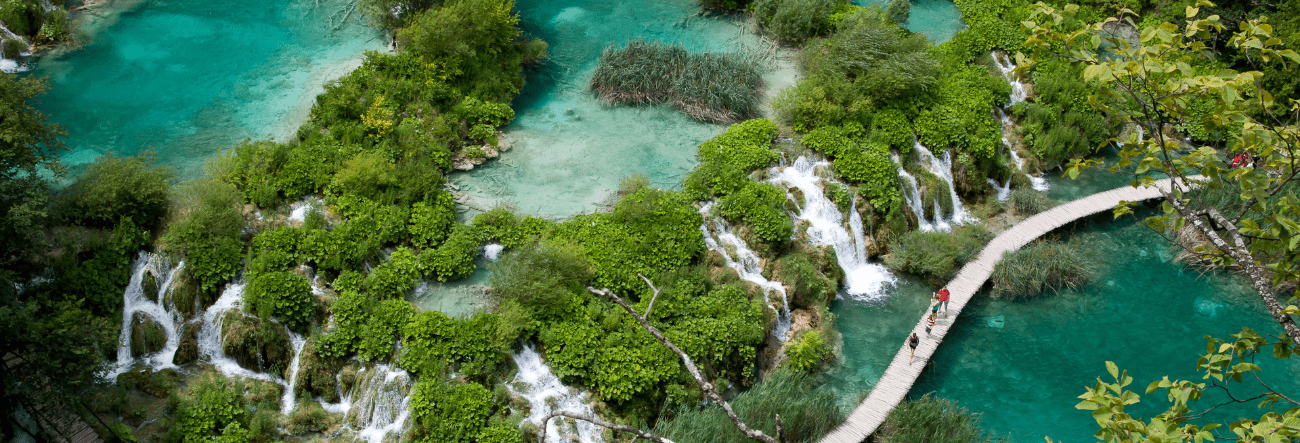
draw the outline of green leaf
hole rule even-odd
[[[1189,18],[1195,17],[1199,12],[1199,8],[1191,6],[1187,6],[1185,11],[1186,13],[1186,17]]]
[[[1114,378],[1119,379],[1119,373],[1117,365],[1112,361],[1107,361],[1105,362],[1107,369],[1108,373]]]

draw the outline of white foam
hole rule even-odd
[[[133,264],[133,272],[123,296],[123,310],[116,365],[106,374],[106,378],[111,380],[124,373],[137,363],[141,363],[155,370],[175,367],[172,361],[179,344],[179,329],[184,323],[183,317],[177,313],[173,306],[164,306],[166,292],[172,287],[174,277],[183,266],[183,262],[172,267],[165,257],[160,255],[141,251]],[[166,341],[162,350],[142,357],[138,360],[131,356],[130,347],[130,338],[133,319],[136,313],[146,316],[161,325],[166,335]],[[158,303],[147,297],[143,289],[144,274],[151,271],[159,280]]]
[[[864,237],[860,227],[861,219],[856,222],[859,226],[851,232],[845,228],[845,222],[837,206],[826,197],[818,185],[823,180],[815,174],[815,167],[828,165],[826,161],[812,162],[805,157],[799,157],[791,167],[773,168],[771,181],[798,188],[804,195],[805,203],[796,218],[809,222],[807,233],[811,243],[834,248],[839,264],[845,273],[845,291],[853,298],[859,300],[880,300],[888,295],[887,289],[896,283],[897,279],[883,266],[869,262],[865,254]],[[854,210],[850,217],[850,228],[854,223],[852,219],[857,215]]]
[[[713,219],[717,231],[716,234],[709,230],[709,213],[715,202],[709,202],[702,206],[699,211],[706,219],[700,228],[707,248],[722,255],[727,265],[738,273],[741,279],[755,284],[762,288],[765,303],[777,313],[777,320],[773,334],[782,342],[786,341],[791,322],[788,298],[783,284],[778,281],[771,281],[763,276],[758,255],[741,239],[731,232],[731,226],[722,218]],[[773,306],[768,294],[773,292],[779,293],[783,299],[780,308]],[[730,245],[734,250],[738,260],[733,257],[722,244]]]
[[[918,140],[913,148],[923,166],[946,183],[952,202],[952,212],[951,217],[947,219],[943,218],[939,209],[938,200],[935,200],[936,229],[941,230],[948,230],[947,224],[962,224],[979,221],[967,212],[956,192],[952,173],[951,150],[946,150],[941,158],[937,158],[923,145]]]
[[[505,249],[503,245],[493,243],[488,245],[484,246],[484,254],[486,259],[490,261],[495,261],[499,258],[499,254]]]
[[[518,369],[515,379],[506,386],[512,394],[520,396],[527,400],[531,407],[527,421],[540,426],[542,418],[554,411],[563,411],[591,417],[596,417],[588,393],[576,391],[562,384],[558,377],[550,369],[531,345],[525,345],[523,350],[513,356]],[[575,428],[579,443],[598,443],[603,441],[600,428],[593,424],[583,421],[576,421]],[[572,442],[572,439],[563,439],[559,431],[559,423],[575,421],[567,418],[557,417],[549,421],[545,429],[547,442]],[[515,387],[522,384],[522,388]]]

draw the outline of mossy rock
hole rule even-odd
[[[201,328],[201,323],[193,323],[183,325],[177,349],[173,357],[173,364],[180,365],[187,365],[197,362],[199,354],[197,342],[197,337],[198,333]]]
[[[157,302],[159,301],[158,283],[157,279],[152,271],[146,271],[143,276],[142,285],[143,296],[147,299]]]
[[[166,332],[161,324],[142,313],[136,313],[132,316],[130,338],[130,349],[132,357],[136,357],[160,351],[166,345]]]
[[[14,59],[18,58],[22,52],[27,51],[28,47],[27,43],[19,39],[5,39],[0,47],[0,54],[2,54],[3,58]]]
[[[339,381],[334,375],[339,372],[341,364],[317,353],[316,348],[316,335],[307,341],[300,356],[300,367],[294,388],[297,396],[307,398],[320,397],[327,402],[336,404],[339,400]]]
[[[338,378],[341,392],[346,393],[350,392],[356,384],[358,372],[360,369],[360,365],[355,361],[351,361],[343,366],[339,371],[339,376]]]
[[[164,303],[174,306],[177,311],[185,318],[193,317],[197,311],[196,300],[198,293],[197,285],[191,279],[186,276],[177,279],[178,283],[166,293],[165,299],[170,298]]]
[[[160,370],[155,372],[150,368],[146,367],[133,370],[119,375],[117,379],[117,384],[127,389],[136,389],[158,398],[167,398],[171,392],[175,390],[178,384],[179,377],[175,370],[169,369]]]
[[[241,311],[231,310],[225,314],[222,326],[222,350],[228,356],[236,360],[239,365],[247,369],[263,372],[279,373],[288,368],[292,355],[292,349],[287,331],[280,325],[264,321],[258,317],[244,315]]]
[[[775,262],[772,274],[775,279],[784,283],[788,289],[792,309],[824,306],[835,297],[837,286],[836,282],[824,275],[820,270],[817,263],[805,253],[791,253],[782,257]]]

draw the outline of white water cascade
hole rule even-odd
[[[936,219],[933,223],[925,218],[921,195],[916,178],[906,171],[903,167],[897,155],[893,154],[891,157],[893,161],[897,166],[898,175],[900,179],[905,204],[915,216],[918,222],[918,229],[923,232],[928,232],[938,230],[946,231],[950,227],[942,220],[941,213],[936,213]]]
[[[1012,62],[1009,55],[1004,53],[996,51],[990,54],[996,66],[1011,86],[1012,90],[1007,107],[1012,107],[1026,99],[1026,86],[1016,77],[1011,73],[1016,67]],[[1012,125],[1010,117],[1001,109],[996,109],[1002,124],[1002,143],[1009,153],[1017,169],[1029,179],[1034,190],[1044,193],[1050,189],[1050,185],[1045,177],[1037,177],[1023,170],[1023,160],[1019,157],[1007,136],[1007,132]],[[987,179],[997,192],[998,201],[1006,201],[1010,194],[1010,179],[1004,184],[1000,185],[991,179]]]
[[[784,285],[778,281],[771,281],[763,276],[759,257],[744,241],[731,232],[731,227],[721,216],[714,220],[717,233],[712,233],[709,229],[709,213],[715,202],[709,202],[702,206],[699,211],[705,218],[705,223],[700,227],[707,248],[722,255],[727,265],[738,273],[741,279],[755,284],[763,289],[765,303],[777,312],[777,321],[773,332],[780,342],[785,342],[791,325],[791,317],[788,300]],[[779,293],[782,299],[780,309],[773,306],[769,296],[773,291]],[[723,245],[727,245],[734,249],[737,261]]]
[[[913,148],[922,164],[932,173],[946,183],[952,202],[952,214],[948,224],[961,224],[969,222],[979,221],[967,212],[961,202],[956,192],[952,173],[951,150],[945,151],[941,159],[937,158],[923,145],[918,140]],[[943,221],[941,216],[942,212],[939,207],[938,200],[936,200],[935,216],[939,223]]]
[[[802,192],[805,202],[796,218],[809,222],[807,233],[811,242],[818,245],[831,246],[836,253],[839,264],[845,273],[845,290],[855,300],[879,300],[888,295],[887,289],[898,280],[882,265],[870,263],[865,253],[865,238],[861,229],[862,221],[856,210],[851,211],[849,225],[853,232],[846,228],[843,216],[836,205],[826,197],[818,184],[823,180],[815,174],[816,167],[829,165],[824,161],[813,162],[802,156],[789,167],[771,169],[772,182],[797,188]]]
[[[409,425],[411,395],[413,391],[413,379],[407,371],[385,364],[380,364],[368,369],[363,368],[356,374],[356,383],[350,393],[340,393],[341,402],[337,404],[320,403],[326,410],[333,413],[344,413],[347,425],[357,430],[356,438],[372,443],[382,443],[389,434],[399,439]]]
[[[1012,76],[1012,71],[1017,67],[1011,60],[1009,55],[1005,53],[994,51],[991,55],[995,65],[1010,84],[1012,89],[1010,97],[1010,102],[1006,105],[1009,107],[1026,100],[1026,89],[1024,83]]]
[[[19,64],[16,60],[8,59],[4,57],[2,49],[0,49],[0,70],[4,72],[17,72],[27,70]],[[9,40],[18,40],[26,43],[25,39],[10,30],[0,22],[0,48],[4,47],[3,46],[4,41]],[[19,53],[25,56],[31,53],[24,51]]]
[[[240,308],[243,302],[244,283],[231,283],[222,294],[203,314],[202,325],[197,335],[197,342],[200,355],[227,377],[239,377],[250,378],[273,382],[285,388],[281,406],[282,414],[290,414],[296,405],[296,399],[293,389],[301,354],[305,344],[305,338],[291,331],[288,332],[293,352],[289,367],[291,371],[289,380],[269,374],[253,371],[240,366],[234,359],[224,354],[222,347],[222,328],[225,314],[230,310]]]
[[[510,392],[527,400],[531,407],[527,420],[540,426],[542,418],[554,411],[564,411],[591,417],[595,416],[588,393],[576,391],[562,384],[558,378],[531,345],[525,345],[523,350],[513,356],[518,369],[515,379],[507,385]],[[588,422],[555,417],[549,421],[545,429],[547,442],[563,442],[598,443],[603,442],[600,428]],[[559,430],[562,422],[571,432],[562,435]]]
[[[172,362],[179,343],[180,326],[184,323],[183,317],[171,306],[164,306],[167,300],[164,295],[172,286],[174,277],[183,266],[182,262],[173,267],[164,256],[141,251],[133,266],[133,272],[123,296],[124,301],[122,321],[116,364],[105,377],[110,380],[127,371],[136,363],[142,363],[156,370],[175,367]],[[161,325],[166,335],[166,341],[162,350],[142,357],[138,361],[131,356],[130,343],[133,319],[136,313],[144,315]],[[157,303],[144,293],[143,285],[145,272],[152,272],[159,281]]]

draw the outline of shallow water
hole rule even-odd
[[[732,52],[742,50],[769,51],[768,46],[748,29],[745,21],[733,16],[698,16],[698,4],[691,0],[640,0],[621,2],[594,0],[517,0],[522,30],[549,43],[550,60],[543,66],[527,72],[527,85],[512,104],[518,117],[504,129],[513,147],[498,159],[470,172],[454,174],[451,179],[471,196],[471,207],[480,210],[509,202],[524,213],[548,217],[561,217],[598,210],[623,177],[636,174],[648,177],[655,187],[675,189],[694,166],[697,145],[725,130],[725,126],[701,123],[667,106],[614,107],[605,105],[589,91],[589,81],[603,48],[640,39],[679,43],[694,51]],[[787,61],[764,78],[773,92],[794,80]]]
[[[161,162],[176,169],[182,179],[198,175],[203,159],[246,138],[285,140],[302,123],[326,81],[339,77],[359,65],[359,56],[366,50],[384,50],[386,42],[379,32],[362,24],[359,12],[346,13],[349,2],[342,0],[235,0],[219,2],[147,0],[133,6],[125,2],[115,3],[121,11],[105,11],[112,18],[89,24],[92,42],[79,50],[41,58],[34,63],[33,75],[49,76],[51,86],[38,108],[51,115],[51,120],[67,128],[69,153],[63,161],[72,166],[86,163],[109,151],[124,156],[152,150]]]
[[[1072,237],[1099,265],[1094,284],[1018,302],[991,300],[984,292],[968,305],[927,370],[908,396],[914,398],[930,392],[983,415],[982,427],[998,436],[1009,436],[1012,442],[1035,442],[1049,436],[1055,440],[1089,440],[1096,429],[1095,421],[1084,411],[1075,410],[1076,396],[1105,372],[1104,360],[1112,360],[1136,379],[1132,388],[1141,393],[1146,384],[1165,376],[1201,381],[1195,370],[1196,357],[1205,350],[1204,334],[1224,338],[1246,325],[1266,334],[1279,332],[1245,280],[1232,275],[1202,274],[1171,262],[1173,252],[1162,238],[1130,221],[1113,222],[1104,214],[1085,223]],[[831,376],[831,383],[849,403],[868,391],[882,372],[925,306],[925,298],[934,288],[910,282],[882,306],[862,306],[847,302],[834,307],[845,342],[846,363]],[[1265,365],[1266,379],[1280,389],[1293,391],[1300,386],[1291,376],[1300,370],[1300,361]],[[1154,393],[1130,410],[1139,415],[1152,416],[1165,397]],[[1260,415],[1253,405],[1224,411],[1213,418],[1236,417],[1236,413]],[[1216,394],[1207,394],[1201,405],[1209,405]]]
[[[925,34],[930,42],[936,45],[950,40],[957,32],[965,28],[960,11],[951,0],[912,0],[909,21],[905,28],[914,32]],[[889,0],[854,0],[853,3],[860,6],[878,6],[883,9],[887,7]]]

